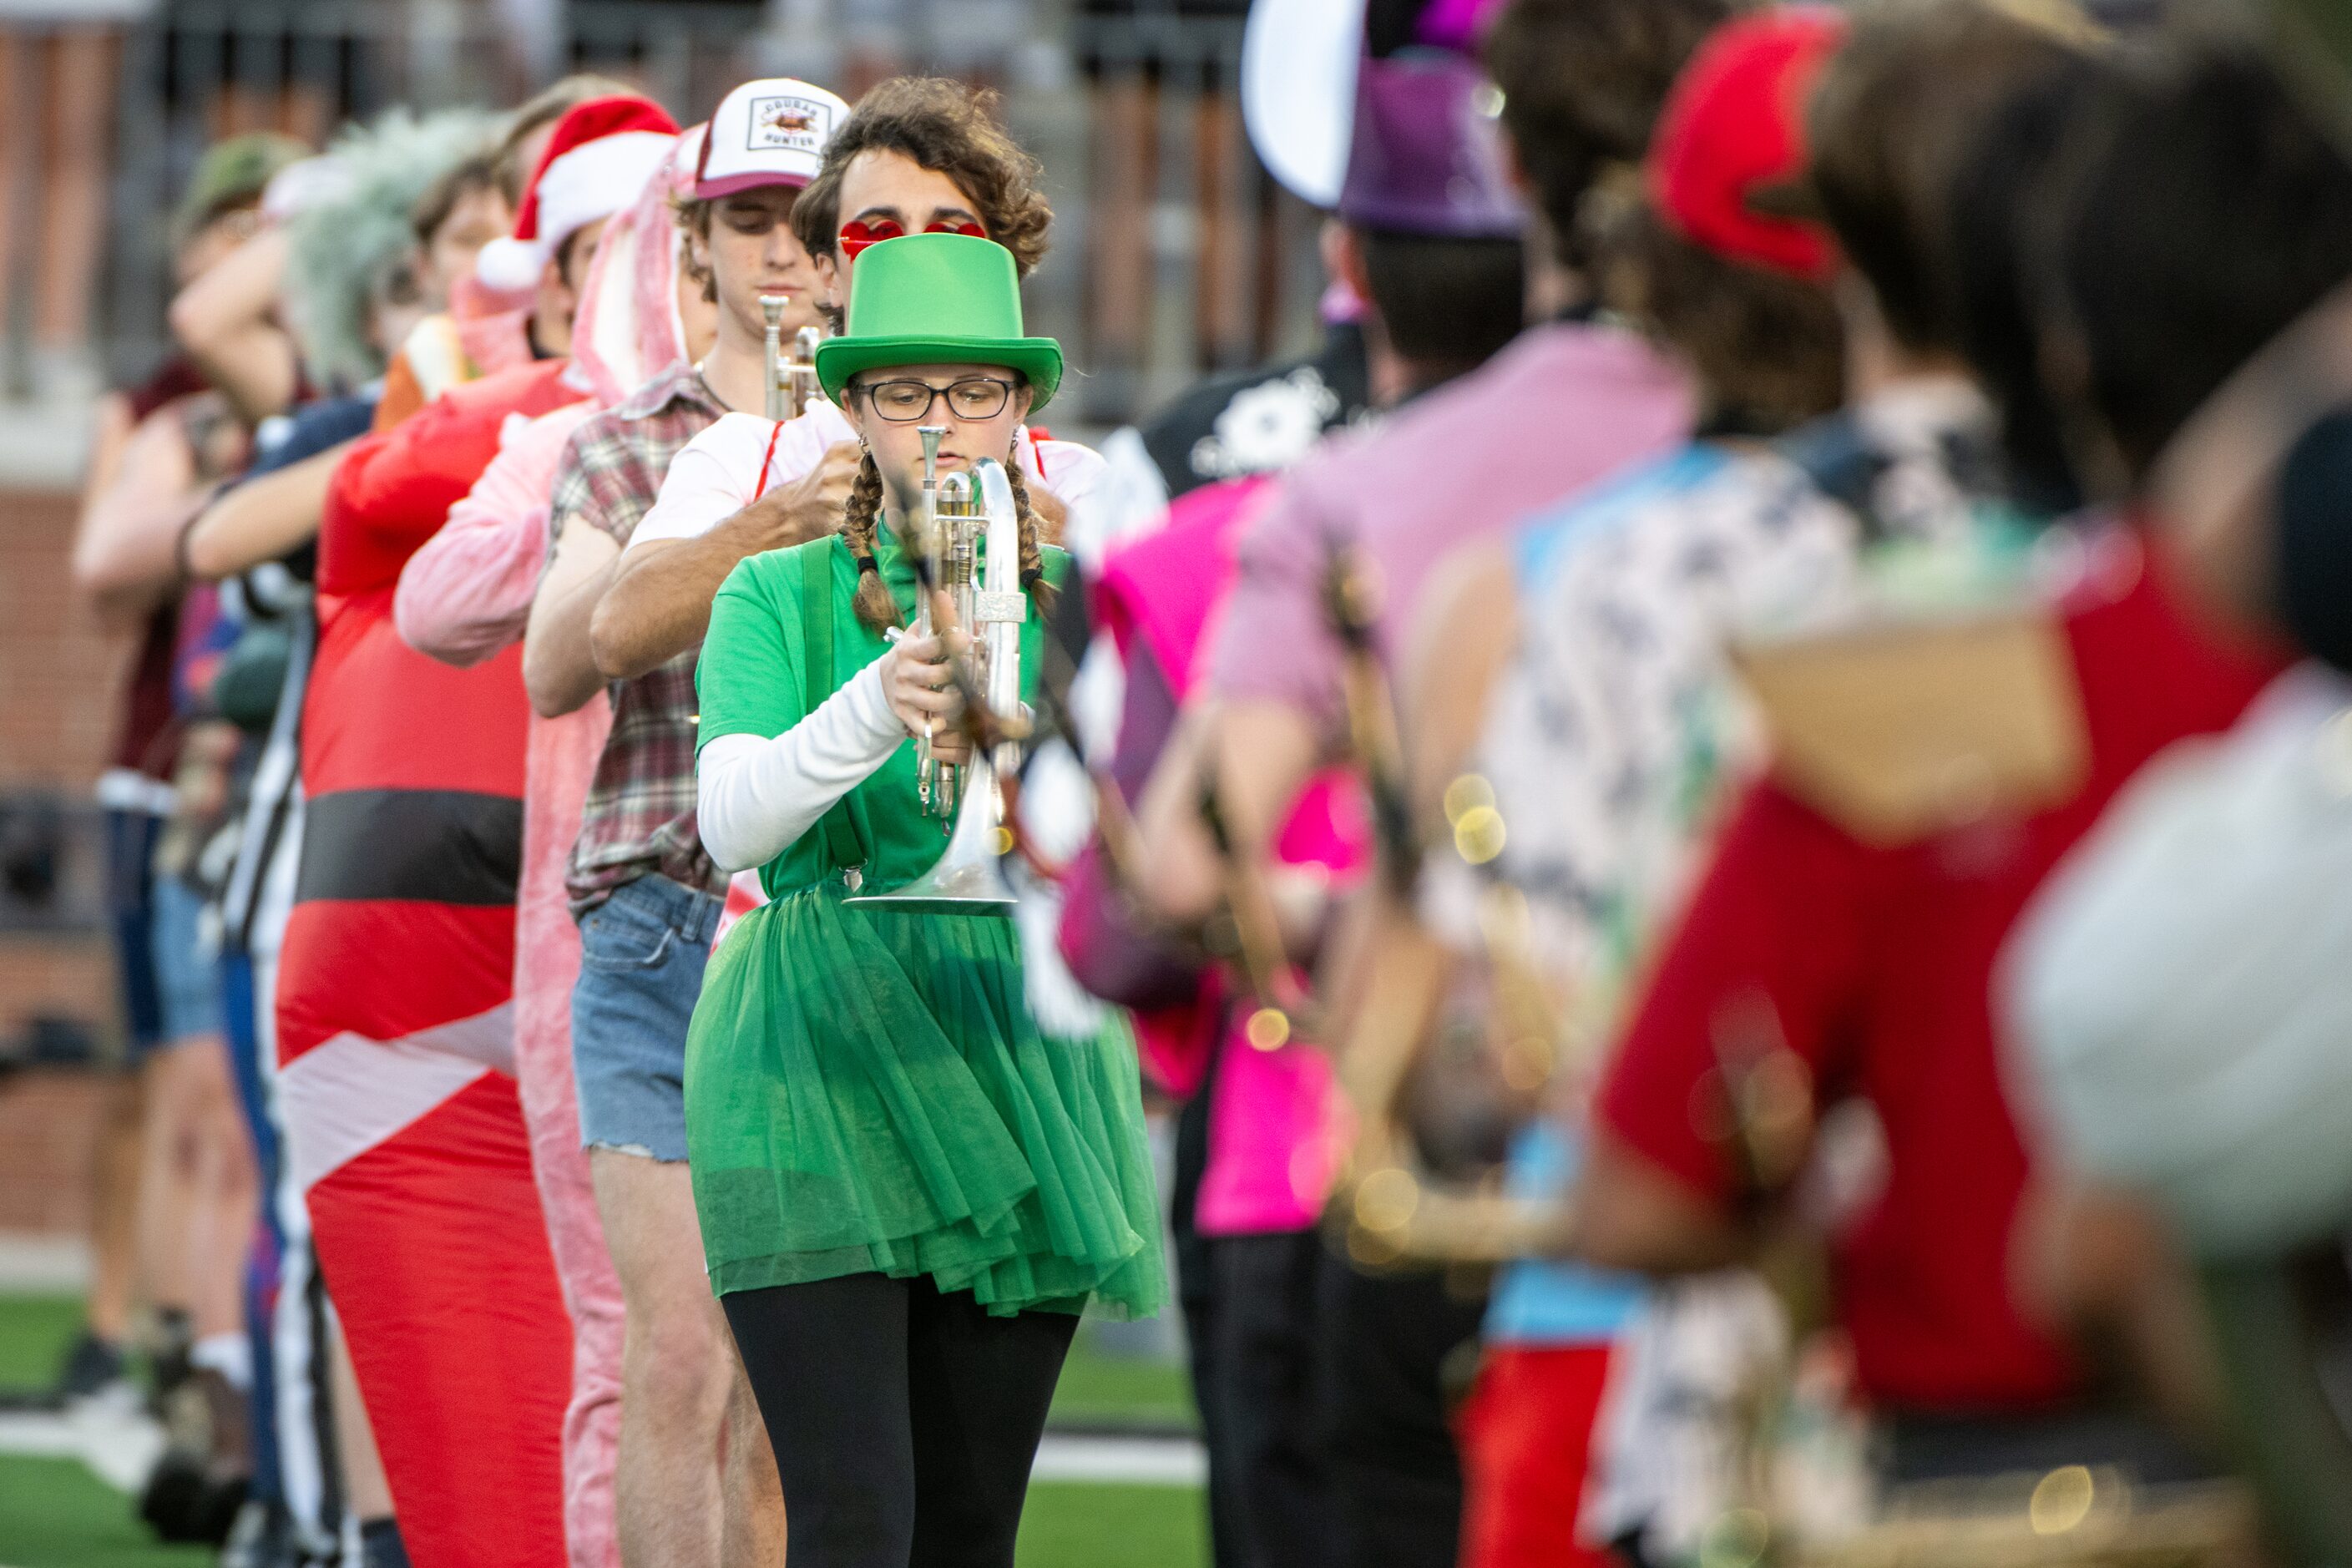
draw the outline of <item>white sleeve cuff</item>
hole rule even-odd
[[[887,704],[877,658],[783,735],[767,739],[747,734],[721,736],[702,746],[697,760],[698,826],[704,845],[716,865],[730,872],[762,866],[810,830],[834,804],[887,761],[908,733]]]

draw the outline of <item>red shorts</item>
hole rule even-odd
[[[1578,1532],[1596,1425],[1608,1381],[1612,1345],[1601,1343],[1568,1346],[1496,1346],[1486,1352],[1473,1392],[1459,1414],[1459,1436],[1465,1483],[1461,1568],[1607,1568],[1615,1559],[1580,1542]]]

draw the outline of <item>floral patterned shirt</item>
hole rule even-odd
[[[1760,730],[1730,674],[1727,647],[1739,635],[1790,631],[1846,615],[1903,548],[1965,549],[1991,509],[1999,476],[1990,410],[1965,384],[1937,381],[1898,388],[1769,445],[1701,442],[1578,499],[1520,536],[1521,642],[1497,682],[1475,767],[1489,781],[1507,829],[1499,855],[1475,872],[1449,857],[1433,859],[1424,874],[1422,903],[1440,931],[1472,942],[1479,889],[1496,878],[1528,896],[1538,960],[1593,1002],[1622,979],[1662,908],[1671,908],[1713,809],[1760,752]]]

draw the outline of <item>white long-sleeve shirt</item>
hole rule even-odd
[[[887,705],[881,682],[882,659],[876,659],[784,734],[766,739],[743,733],[719,737],[701,748],[697,765],[698,829],[706,849],[718,866],[730,872],[763,866],[807,832],[832,805],[887,762],[909,733]]]

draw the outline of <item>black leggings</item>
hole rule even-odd
[[[1041,1311],[1007,1318],[990,1317],[969,1292],[943,1295],[929,1279],[901,1280],[866,1274],[728,1294],[721,1300],[775,1453],[784,1495],[791,1568],[1011,1568],[1026,1487],[1054,1390],[1078,1320],[1072,1314]]]

